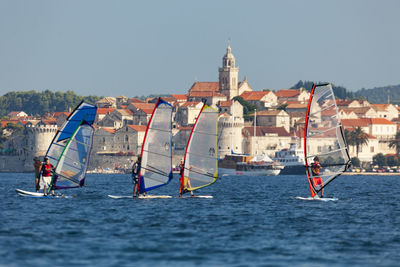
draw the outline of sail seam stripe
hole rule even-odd
[[[313,113],[309,114],[309,118],[310,117],[315,114],[320,113],[323,111],[324,111],[330,108],[336,106],[333,104],[329,106],[320,110]]]
[[[162,156],[168,158],[172,158],[170,154],[167,155],[151,151],[147,150],[143,150],[143,151],[148,152],[148,153],[157,155]]]
[[[345,148],[347,147],[343,148],[342,148],[335,150],[323,153],[313,155],[307,156],[307,158],[311,158],[317,156],[332,154],[333,153],[347,149]]]
[[[313,132],[309,132],[311,133],[306,136],[308,137],[312,137],[312,136],[321,134],[329,131],[333,129],[335,129],[341,126],[339,125],[341,124],[338,124],[334,127],[332,127],[326,130],[315,133]]]
[[[217,158],[211,156],[200,154],[195,153],[191,152],[188,152],[189,155],[192,155],[201,157],[206,158],[213,159],[213,160]]]
[[[194,131],[194,133],[206,135],[217,136],[217,134],[209,133],[208,132]]]

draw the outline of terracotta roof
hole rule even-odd
[[[137,110],[141,110],[145,113],[147,114],[151,114],[153,112],[155,105],[156,104],[150,103],[131,103]]]
[[[303,103],[305,104],[299,103],[291,103],[287,105],[286,109],[297,109],[302,108],[306,110],[307,108],[307,104]]]
[[[181,131],[191,131],[193,127],[191,126],[178,126],[177,129]]]
[[[142,132],[146,131],[147,126],[143,125],[126,125],[129,127],[138,132]]]
[[[391,105],[389,104],[371,104],[372,108],[377,109],[382,111],[386,111],[386,109]]]
[[[193,92],[189,92],[188,98],[189,97],[226,97],[226,96],[221,94],[217,92],[211,91],[195,91]]]
[[[261,126],[256,126],[256,136],[264,136],[268,134],[276,134],[279,136],[290,136],[289,131],[288,133],[284,127],[279,127]],[[254,136],[254,127],[252,126],[248,127],[244,127],[242,132],[247,131],[249,136]]]
[[[145,102],[137,98],[129,98],[127,102],[130,103],[145,103]]]
[[[228,107],[232,106],[232,100],[228,100],[230,101],[219,101],[219,106],[222,107]]]
[[[112,134],[116,133],[115,132],[115,129],[106,127],[104,127],[100,128]]]
[[[369,119],[371,122],[371,124],[387,124],[393,125],[397,124],[384,118],[371,118]]]
[[[40,121],[46,125],[52,125],[56,124],[56,118],[50,118],[46,119],[43,119]]]
[[[299,95],[300,95],[300,90],[292,89],[282,89],[284,90],[280,90],[275,93],[278,98],[287,97],[295,97]]]
[[[269,94],[273,92],[270,91],[245,91],[240,95],[244,100],[249,101],[260,101],[264,96]]]
[[[391,125],[395,125],[397,124],[393,122],[383,118],[362,118],[358,119],[342,119],[341,121],[343,126],[348,127],[358,127],[358,126],[362,127],[366,127],[372,124],[378,124]]]
[[[175,98],[177,100],[182,100],[186,101],[187,99],[187,95],[185,94],[172,94],[171,96]]]
[[[336,114],[336,109],[332,108],[332,109],[323,110],[321,113],[322,116],[332,116]]]
[[[346,100],[340,99],[336,99],[336,102],[337,106],[347,106],[353,101],[351,100]]]
[[[190,89],[189,92],[202,91],[212,91],[216,92],[219,91],[219,83],[217,82],[195,82]]]
[[[183,107],[193,107],[199,104],[200,103],[202,102],[196,101],[192,101],[194,102],[189,101],[184,103],[180,106]]]
[[[115,110],[112,108],[97,108],[97,113],[99,114],[106,115],[104,114],[109,114],[110,112],[110,114]]]

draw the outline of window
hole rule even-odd
[[[318,146],[317,149],[318,152],[321,152],[322,151],[321,146]]]
[[[374,147],[372,145],[370,148],[370,152],[373,153],[374,151]]]

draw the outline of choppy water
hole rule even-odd
[[[0,265],[29,266],[182,266],[320,266],[327,265],[331,266],[400,265],[400,176],[341,176],[327,187],[326,194],[338,197],[340,201],[328,203],[296,200],[295,196],[308,196],[306,180],[303,176],[253,177],[224,177],[214,185],[202,190],[201,194],[212,194],[215,199],[128,199],[116,200],[108,198],[108,194],[126,195],[132,192],[131,178],[127,175],[110,175],[88,174],[86,188],[64,191],[69,195],[74,195],[72,199],[36,199],[20,197],[14,192],[15,188],[33,190],[34,179],[32,174],[0,174],[2,188],[0,212]],[[177,194],[178,182],[176,178],[170,185],[152,194]]]

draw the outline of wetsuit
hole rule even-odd
[[[319,163],[315,163],[315,162],[311,164],[312,175],[317,177],[313,177],[313,181],[314,187],[322,187],[323,183],[323,182],[320,176],[319,178],[321,166]]]

